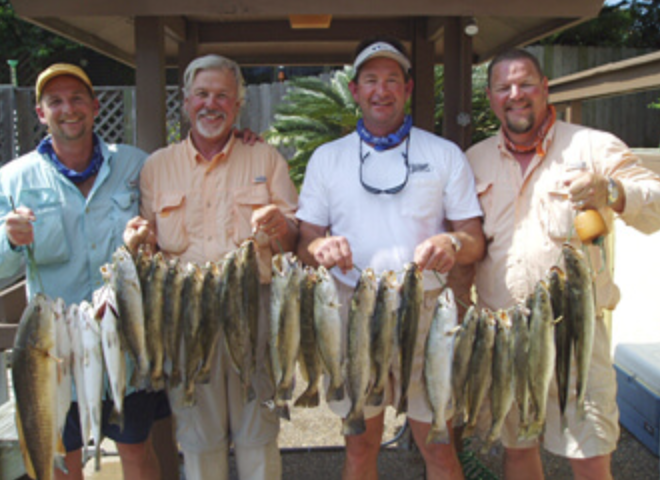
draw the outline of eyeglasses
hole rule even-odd
[[[360,169],[359,173],[360,177],[360,182],[364,189],[370,193],[378,195],[383,193],[388,194],[396,194],[402,191],[407,184],[409,177],[409,157],[408,159],[410,135],[406,139],[406,143],[405,152],[401,152],[404,159],[405,173],[405,177],[402,183],[393,187],[382,189],[376,188],[365,183],[363,176],[363,170],[364,162],[370,154],[370,151],[363,155],[362,146],[363,142],[360,138],[359,154],[360,160]]]

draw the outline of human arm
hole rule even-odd
[[[483,258],[485,251],[485,241],[481,225],[481,216],[448,222],[451,230],[450,232],[442,233],[429,238],[417,246],[415,251],[414,260],[422,270],[435,270],[441,273],[447,273],[457,263],[463,265],[471,264]],[[461,249],[457,252],[449,234],[454,235],[461,245]]]
[[[315,267],[321,265],[329,269],[335,266],[339,268],[345,273],[353,268],[352,253],[348,242],[345,237],[337,236],[327,236],[328,228],[301,221],[300,224],[300,240],[298,244],[298,257],[306,264]]]

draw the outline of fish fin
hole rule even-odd
[[[37,478],[36,473],[27,448],[27,444],[25,438],[20,417],[18,403],[15,407],[16,409],[15,414],[16,422],[16,426],[19,439],[20,448],[21,454],[23,458],[26,474],[31,478]]]
[[[344,399],[345,396],[344,385],[343,383],[338,387],[333,387],[332,384],[329,385],[326,394],[326,402],[335,401],[340,401]]]
[[[365,419],[363,414],[358,415],[352,412],[351,411],[347,417],[344,420],[342,424],[342,432],[343,436],[358,435],[362,434],[366,432],[366,424]]]
[[[251,384],[247,386],[246,393],[246,403],[248,403],[256,399],[256,393],[252,385]]]

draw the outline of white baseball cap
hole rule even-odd
[[[377,42],[367,46],[359,53],[355,59],[353,67],[356,72],[361,66],[369,60],[380,57],[390,58],[398,62],[406,74],[411,68],[411,64],[408,58],[400,51],[390,44],[385,42]]]

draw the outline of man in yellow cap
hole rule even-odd
[[[0,279],[14,276],[21,267],[26,247],[32,244],[36,264],[45,294],[52,298],[60,297],[69,305],[91,300],[93,291],[103,285],[99,267],[111,260],[111,254],[122,244],[123,227],[138,214],[139,200],[138,177],[147,153],[131,146],[106,144],[93,130],[99,106],[91,81],[81,68],[69,64],[54,64],[39,74],[36,85],[37,112],[40,122],[48,127],[49,133],[35,150],[9,163],[0,170]],[[108,420],[112,411],[112,400],[103,401],[103,435],[115,440],[122,463],[124,479],[160,479],[160,468],[150,440],[150,430],[155,419],[170,415],[165,392],[136,391],[128,384],[124,405],[123,429]],[[83,440],[78,413],[78,402],[72,402],[62,440],[67,452],[65,459],[68,475],[56,468],[55,479],[82,479],[82,454]],[[41,289],[32,270],[35,266],[28,262],[28,295],[29,299]]]

